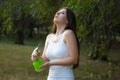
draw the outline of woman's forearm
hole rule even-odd
[[[50,61],[49,63],[50,67],[52,65],[72,65],[77,64],[77,60],[73,59],[69,57],[61,59],[59,59],[54,61]]]
[[[45,62],[48,62],[49,61],[46,57],[42,56],[39,57]]]

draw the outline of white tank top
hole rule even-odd
[[[57,42],[53,42],[54,37],[55,39],[55,34],[51,34],[50,37],[49,43],[47,49],[46,48],[46,53],[45,53],[47,58],[51,61],[60,60],[58,59],[64,58],[69,56],[69,53],[66,45],[63,39],[64,39],[64,34],[63,32],[60,36],[59,40]],[[50,65],[49,73],[49,77],[74,77],[73,74],[72,69],[73,65],[64,66],[60,65],[52,65],[51,67]]]

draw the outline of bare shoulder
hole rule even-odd
[[[64,39],[65,43],[68,41],[72,42],[70,41],[75,41],[76,40],[74,32],[71,30],[65,30],[64,35]]]
[[[46,41],[49,42],[50,38],[53,34],[54,33],[49,33],[46,38]]]
[[[71,30],[65,30],[64,34],[66,38],[67,37],[71,37],[75,36],[74,32]]]

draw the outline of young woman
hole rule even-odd
[[[78,60],[79,54],[78,56],[79,51],[79,47],[78,40],[76,34],[76,21],[74,13],[69,9],[67,8],[63,8],[56,12],[56,13],[54,17],[53,24],[54,22],[53,28],[53,32],[48,35],[46,39],[45,45],[42,56],[41,57],[45,62],[45,64],[40,68],[46,69],[44,68],[50,67],[49,72],[48,79],[46,80],[74,80],[74,76],[73,71],[72,69],[77,66],[78,62]],[[34,59],[35,58],[32,58],[32,62]]]

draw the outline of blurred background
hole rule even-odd
[[[73,10],[76,16],[77,22],[77,34],[79,39],[80,49],[80,64],[78,68],[74,70],[76,80],[120,80],[120,26],[120,0],[43,0],[0,0],[0,80],[46,80],[48,73],[48,69],[42,72],[38,73],[34,71],[31,60],[30,61],[31,54],[33,50],[38,44],[40,42],[41,47],[41,51],[43,51],[44,45],[44,44],[46,37],[51,31],[52,30],[53,18],[56,12],[57,11],[63,7],[67,7]]]

